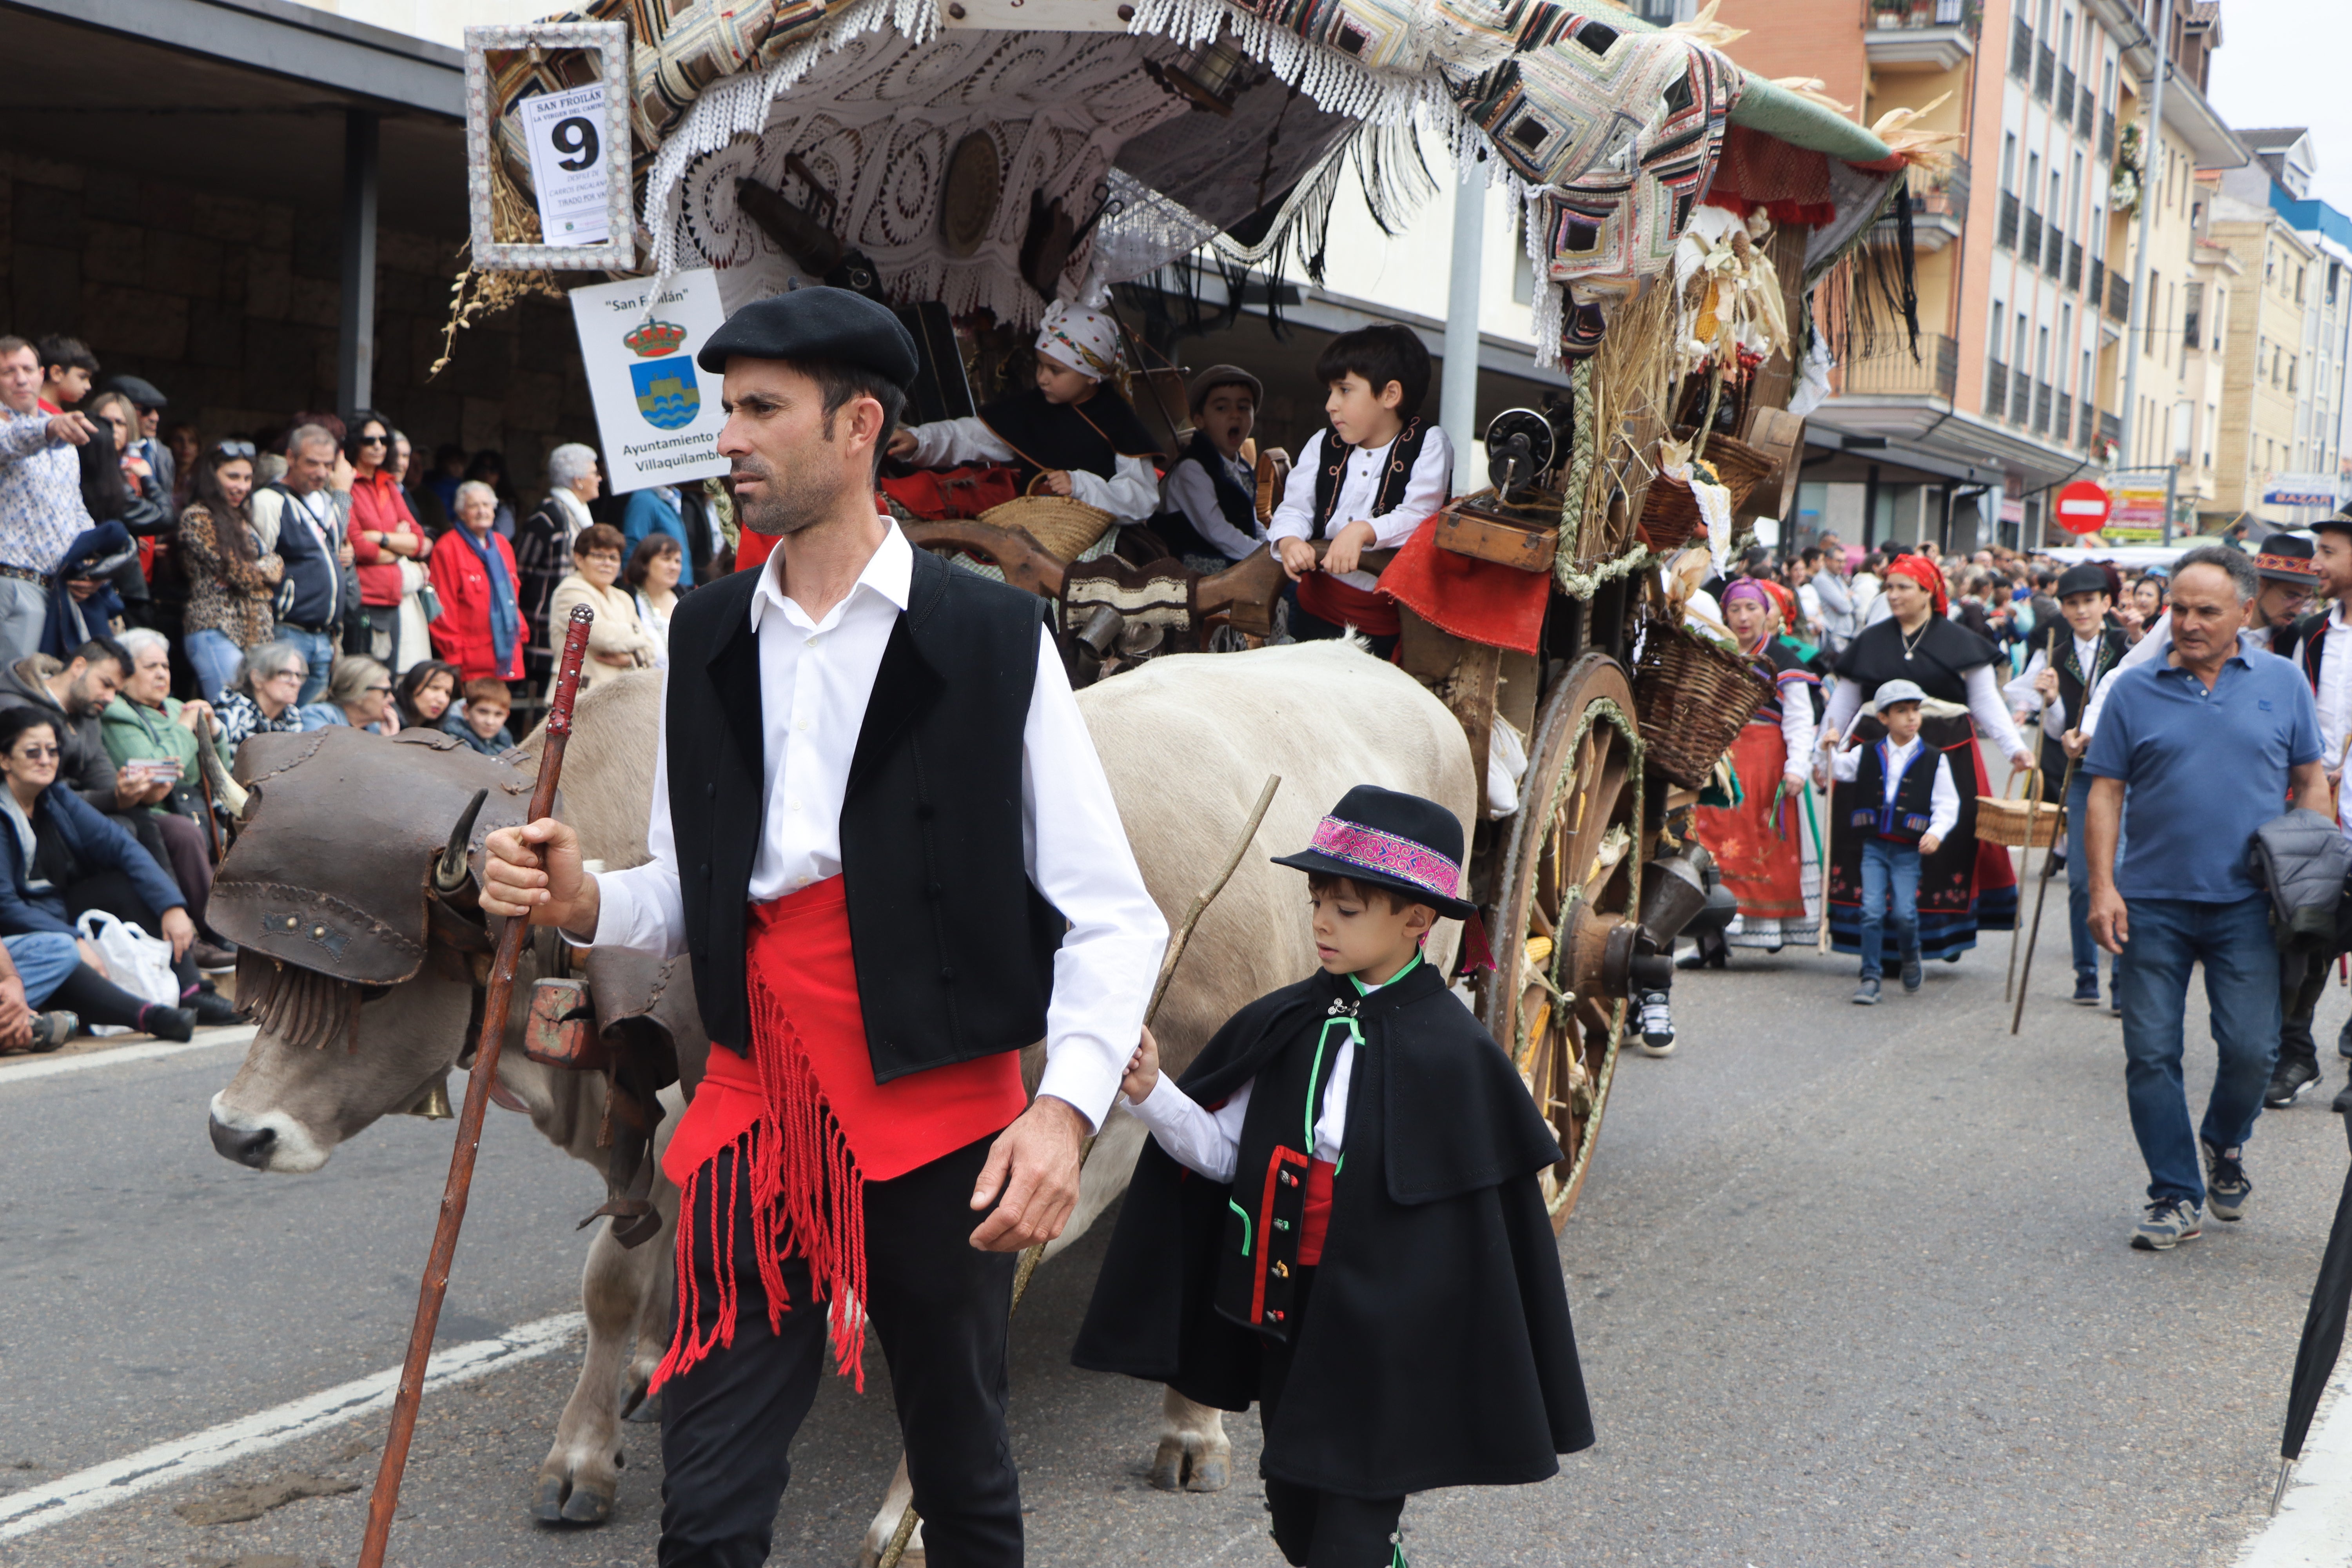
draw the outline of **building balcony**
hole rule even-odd
[[[2046,383],[2036,383],[2032,430],[2037,436],[2047,434],[2050,429],[2053,397],[2053,388]]]
[[[2095,405],[2086,398],[2080,405],[2079,432],[2079,444],[2086,449],[2094,448],[2097,438],[2097,428],[2100,416]]]
[[[2062,123],[2071,121],[2074,116],[2076,80],[2073,68],[2069,66],[2060,68],[2054,107],[2055,117]]]
[[[2094,311],[2102,305],[2107,273],[2103,262],[2097,258],[2092,258],[2085,281],[2084,297],[2086,303]]]
[[[2043,250],[2043,263],[2046,273],[2053,281],[2063,278],[2066,242],[2054,223],[2045,229]]]
[[[1948,336],[1923,334],[1920,339],[1920,356],[1916,362],[1907,347],[1895,347],[1870,356],[1852,361],[1845,364],[1841,395],[1852,398],[1931,397],[1951,402],[1957,387],[1958,343]]]
[[[2033,94],[2046,104],[2050,102],[2053,93],[2056,68],[2055,55],[2052,48],[2045,44],[2036,46]]]
[[[2021,216],[2020,197],[2013,192],[2002,191],[2000,195],[1996,242],[1999,247],[2014,250],[2018,244]]]
[[[2010,372],[2002,363],[1993,360],[1989,362],[1983,411],[1987,417],[1998,419],[2005,416]]]
[[[2119,323],[2128,322],[2130,313],[2130,284],[2122,275],[2110,269],[2107,281],[2105,307],[2110,318]]]
[[[2071,289],[2081,289],[2084,271],[2084,259],[2082,248],[2079,243],[2070,241],[2068,246],[2064,281],[2066,287]]]
[[[2116,138],[2116,123],[2115,115],[2111,110],[2101,114],[2098,146],[2099,157],[2104,161],[2112,162],[2115,153]]]
[[[2080,101],[2077,132],[2081,138],[2087,142],[2093,139],[2096,129],[2096,115],[2095,100],[2085,82]]]
[[[2042,214],[2029,207],[2025,210],[2021,242],[2018,250],[2021,259],[2029,267],[2038,264],[2042,251]]]
[[[2059,391],[2054,399],[2053,426],[2056,439],[2063,444],[2070,444],[2074,437],[2074,401],[2071,395]]]
[[[2098,445],[2111,454],[2118,453],[2120,448],[2121,426],[2119,414],[2102,412],[2098,416]]]
[[[1959,68],[1971,57],[1981,15],[1974,0],[1865,0],[1865,48],[1872,69],[1902,72],[1945,72]]]
[[[1969,195],[1970,166],[1965,159],[1956,159],[1940,178],[1915,166],[1909,173],[1909,192],[1913,218],[1915,248],[1921,253],[1933,253],[1958,240],[1964,227]]]
[[[2008,71],[2021,83],[2030,82],[2033,55],[2033,39],[2030,26],[2023,16],[2014,17]]]
[[[2021,426],[2029,422],[2032,405],[2032,380],[2023,368],[2013,369],[2011,394],[2009,400],[2009,418]]]

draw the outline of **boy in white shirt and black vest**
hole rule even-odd
[[[1206,1046],[1178,1085],[1162,1077],[1148,1030],[1122,1083],[1125,1105],[1150,1130],[1073,1356],[1078,1365],[1167,1384],[1195,1401],[1235,1412],[1258,1403],[1265,1436],[1261,1466],[1275,1540],[1288,1563],[1316,1568],[1394,1568],[1406,1494],[1441,1487],[1537,1483],[1594,1440],[1553,1233],[1536,1177],[1559,1152],[1507,1057],[1450,991],[1422,947],[1437,919],[1462,918],[1462,825],[1444,805],[1406,794],[1360,785],[1317,828],[1310,849],[1276,861],[1307,872],[1320,973],[1245,1006]]]
[[[1217,571],[1250,556],[1265,545],[1265,531],[1257,518],[1255,471],[1241,454],[1254,429],[1255,410],[1263,396],[1260,379],[1241,367],[1219,363],[1193,376],[1188,389],[1193,432],[1163,480],[1163,510],[1153,525],[1172,552],[1196,570]]]
[[[1927,748],[1920,739],[1925,693],[1915,682],[1896,679],[1878,687],[1874,707],[1887,733],[1878,743],[1841,750],[1832,764],[1837,781],[1859,784],[1851,825],[1869,835],[1863,840],[1860,984],[1852,1000],[1858,1005],[1875,1005],[1880,999],[1883,940],[1891,925],[1901,959],[1901,978],[1906,994],[1920,990],[1924,978],[1917,924],[1916,896],[1923,855],[1932,855],[1958,821],[1960,801],[1943,752]]]
[[[1395,325],[1362,328],[1336,337],[1318,356],[1315,375],[1329,388],[1325,405],[1330,426],[1307,438],[1266,531],[1292,584],[1286,591],[1291,637],[1297,642],[1338,637],[1349,626],[1363,634],[1381,658],[1392,652],[1401,628],[1396,605],[1376,595],[1378,573],[1360,569],[1365,552],[1398,548],[1449,499],[1453,453],[1444,431],[1420,417],[1431,378],[1430,354],[1412,330]],[[1312,545],[1328,542],[1319,565]]]

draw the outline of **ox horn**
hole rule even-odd
[[[468,878],[467,848],[473,828],[488,794],[487,788],[478,791],[459,818],[434,869],[434,884],[437,891],[446,895],[457,893]]]

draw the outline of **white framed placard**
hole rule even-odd
[[[724,475],[731,465],[716,448],[723,422],[718,378],[699,372],[694,356],[727,318],[714,270],[705,268],[678,272],[660,285],[652,278],[590,285],[571,290],[570,299],[596,416],[608,486],[615,494]]]
[[[632,195],[632,146],[629,126],[628,25],[614,21],[476,26],[465,28],[469,206],[472,262],[486,269],[630,270],[637,265]],[[491,169],[515,145],[527,153],[543,237],[540,244],[499,242],[494,233]],[[489,55],[525,51],[562,83],[531,80],[532,91],[519,93],[493,82]],[[564,69],[575,55],[588,69]]]

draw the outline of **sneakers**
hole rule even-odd
[[[2207,1205],[2215,1218],[2231,1223],[2241,1218],[2254,1185],[2243,1168],[2242,1146],[2224,1150],[2200,1139],[2206,1163]]]
[[[2078,975],[2072,999],[2075,1005],[2095,1007],[2099,1005],[2101,997],[2097,976],[2095,973],[2088,976]]]
[[[2322,1077],[2314,1064],[2298,1059],[2281,1058],[2274,1069],[2263,1096],[2263,1103],[2266,1108],[2278,1109],[2289,1106]]]
[[[1874,976],[1862,979],[1852,999],[1856,1005],[1875,1005],[1880,1002],[1881,982],[1879,978]]]
[[[57,1050],[81,1030],[79,1015],[69,1011],[54,1011],[37,1014],[33,1019],[30,1052],[39,1054]]]
[[[1914,994],[1921,989],[1924,980],[1924,968],[1920,959],[1915,956],[1904,959],[1901,968],[1901,981],[1904,991],[1907,994]]]
[[[1642,1048],[1650,1057],[1662,1058],[1671,1055],[1675,1047],[1676,1037],[1670,1012],[1670,993],[1664,991],[1646,991],[1637,994],[1637,1002]]]
[[[1676,960],[1677,970],[1695,971],[1710,967],[1719,970],[1727,969],[1727,949],[1717,949],[1711,952],[1698,948]]]
[[[2201,1216],[2198,1205],[2184,1199],[2161,1199],[2146,1204],[2142,1219],[2136,1225],[2130,1245],[2137,1250],[2168,1251],[2182,1242],[2195,1239],[2201,1235]]]

